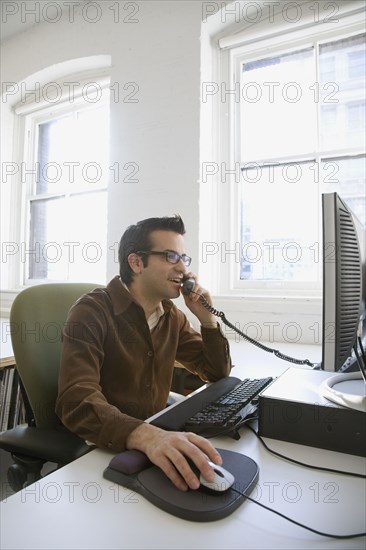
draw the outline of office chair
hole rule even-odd
[[[61,334],[69,310],[73,303],[83,294],[90,291],[98,285],[87,283],[49,283],[31,287],[20,292],[13,302],[10,314],[10,322],[11,336],[16,368],[20,376],[26,408],[28,425],[19,425],[0,434],[0,448],[11,453],[14,463],[8,468],[8,480],[12,489],[16,491],[41,478],[41,470],[46,462],[55,463],[59,467],[73,461],[90,451],[91,447],[78,437],[60,426],[60,422],[55,412],[55,405],[58,389],[58,378],[61,349]]]
[[[188,371],[177,361],[175,361],[172,384],[171,389],[176,394],[181,394],[185,396],[196,390],[201,387],[205,384],[198,376],[193,374]]]

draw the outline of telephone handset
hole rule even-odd
[[[241,331],[234,325],[227,320],[223,312],[215,309],[203,296],[199,294],[199,300],[208,311],[221,319],[223,323],[245,339],[246,340],[263,350],[268,352],[273,353],[279,358],[296,364],[305,364],[314,368],[316,367],[316,364],[312,363],[307,359],[302,360],[293,358],[289,356],[283,354],[278,350],[273,349],[266,346],[258,342]],[[192,290],[196,284],[194,278],[188,278],[183,280],[182,291],[184,295],[188,295],[192,292],[196,293]]]
[[[192,278],[188,278],[184,280],[183,279],[182,291],[184,295],[188,295],[192,292],[195,285],[195,280]]]

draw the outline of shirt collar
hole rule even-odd
[[[132,304],[134,304],[139,307],[141,307],[133,298],[129,291],[127,287],[121,280],[119,276],[115,276],[107,285],[107,290],[111,298],[114,314],[117,315],[124,313]],[[158,319],[166,312],[170,311],[174,303],[170,300],[163,300],[159,305],[156,311],[159,310],[158,315]]]
[[[161,303],[159,303],[157,307],[153,313],[151,314],[147,320],[148,325],[151,332],[158,324],[160,317],[164,316],[164,309]],[[130,293],[130,292],[126,284],[121,280],[120,281],[125,290]]]

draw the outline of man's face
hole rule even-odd
[[[186,268],[180,259],[177,264],[169,263],[164,255],[149,255],[147,261],[147,266],[143,268],[140,279],[144,292],[152,298],[157,300],[177,298],[180,294],[179,290],[181,286],[183,276],[186,272]],[[184,241],[183,236],[172,231],[160,230],[155,230],[150,235],[151,245],[151,250],[161,252],[168,251],[172,251],[181,255],[185,252],[184,247]]]

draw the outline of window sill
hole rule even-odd
[[[213,306],[218,310],[224,312],[227,320],[250,337],[260,341],[298,343],[319,345],[321,341],[322,301],[321,297],[281,296],[239,296],[212,296]],[[222,323],[223,333],[230,339],[238,341],[244,339]]]
[[[22,291],[24,287],[21,287],[17,289],[9,289],[1,290],[0,313],[1,318],[9,318],[12,304],[17,295]]]

